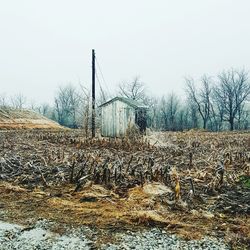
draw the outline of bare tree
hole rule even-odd
[[[39,107],[37,106],[35,101],[33,100],[32,99],[29,103],[28,108],[32,110],[41,113],[39,111]]]
[[[167,101],[167,109],[169,120],[169,129],[173,131],[175,131],[177,129],[176,126],[176,117],[179,104],[177,96],[173,93],[172,93],[168,96]]]
[[[83,128],[85,132],[85,136],[88,137],[89,134],[90,122],[91,115],[90,110],[91,102],[90,104],[91,99],[90,90],[89,90],[82,85],[80,85],[82,92],[81,104],[82,108],[82,114]]]
[[[186,78],[186,84],[188,96],[191,101],[197,106],[197,109],[203,121],[203,129],[207,129],[207,124],[210,118],[212,109],[211,95],[212,91],[211,84],[211,78],[204,75],[201,79],[202,86],[198,91],[196,88],[194,84],[194,80],[191,78]]]
[[[27,100],[25,96],[20,93],[19,94],[15,94],[17,95],[11,97],[11,106],[16,109],[23,109],[25,104],[26,104],[26,100]]]
[[[69,85],[63,87],[59,87],[59,89],[55,98],[55,110],[57,114],[58,120],[58,122],[62,125],[63,125],[75,128],[77,127],[77,119],[76,121],[78,108],[80,107],[80,96],[77,91],[76,88],[69,84]]]
[[[244,129],[245,130],[249,129],[250,117],[250,113],[249,109],[246,108],[244,111],[245,112],[242,112],[241,124],[240,129]]]
[[[185,105],[181,105],[178,112],[176,126],[177,130],[182,131],[185,129],[189,129],[190,127],[189,110],[187,106]]]
[[[133,80],[132,82],[127,83],[123,83],[119,85],[119,94],[122,96],[135,100],[140,101],[144,101],[146,95],[145,92],[145,84],[142,82],[141,82],[139,77],[137,75]]]
[[[40,105],[41,106],[36,107],[36,110],[41,114],[46,117],[49,117],[49,112],[50,114],[51,109],[50,105],[48,103],[44,103]]]
[[[246,103],[243,103],[239,109],[236,116],[236,121],[235,128],[239,130],[244,129],[248,129],[248,125],[247,125],[249,121],[249,109],[248,111]]]
[[[158,99],[153,97],[147,97],[147,101],[146,102],[149,108],[147,112],[147,125],[152,128],[157,128],[157,123],[159,112],[159,106]]]
[[[214,95],[212,95],[213,101],[213,106],[212,106],[210,118],[211,122],[211,129],[214,131],[220,131],[222,129],[223,123],[223,116],[224,112],[223,108],[219,105],[219,103],[214,97]]]
[[[224,71],[217,76],[219,80],[218,84],[214,89],[214,95],[219,105],[223,111],[222,117],[224,121],[228,121],[230,125],[230,130],[234,130],[236,116],[241,110],[243,106],[244,102],[248,97],[250,93],[250,88],[248,72],[244,70],[238,71],[234,69],[230,69],[232,70]]]
[[[168,123],[168,116],[169,118],[167,106],[167,101],[165,96],[164,95],[161,99],[160,104],[159,103],[160,108],[158,109],[160,109],[162,124],[162,129],[163,127],[166,131],[169,128]]]
[[[70,104],[69,97],[65,92],[64,88],[62,87],[60,87],[55,97],[55,109],[57,116],[59,124],[64,125],[66,125],[66,121],[65,121],[68,114],[69,116],[70,112]]]
[[[1,93],[0,96],[0,107],[7,107],[8,105],[6,95],[3,93]]]
[[[189,100],[188,104],[189,112],[188,111],[189,115],[190,123],[190,128],[198,128],[198,111],[197,106],[194,104],[195,103]]]

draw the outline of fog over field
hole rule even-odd
[[[128,1],[108,0],[104,1],[70,0],[0,0],[0,237],[0,250],[97,249],[146,249],[187,249],[214,250],[249,249],[250,222],[250,0],[144,0]]]
[[[1,32],[0,47],[0,93],[11,95],[18,93],[22,93],[29,99],[40,103],[45,102],[53,103],[56,90],[59,85],[70,83],[76,85],[80,82],[87,86],[91,85],[91,49],[94,48],[106,82],[103,87],[109,92],[115,92],[116,87],[119,83],[130,80],[137,75],[141,76],[141,81],[145,83],[148,91],[154,95],[168,94],[173,91],[179,95],[183,96],[185,84],[184,77],[191,76],[197,79],[206,74],[215,76],[221,71],[232,67],[250,70],[250,52],[249,48],[250,40],[249,30],[250,26],[250,18],[249,14],[250,2],[246,0],[207,0],[203,1],[195,0],[186,1],[182,0],[171,1],[167,0],[149,1],[133,0],[121,1],[110,0],[104,1],[56,0],[50,1],[12,0],[10,1],[0,1],[0,28]]]

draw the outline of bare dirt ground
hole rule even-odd
[[[85,139],[82,135],[82,131],[29,131],[10,131],[0,132],[0,186],[1,198],[0,202],[1,220],[27,225],[41,219],[46,219],[57,223],[53,230],[58,233],[63,230],[62,224],[77,226],[85,225],[101,229],[121,231],[155,227],[160,227],[185,239],[200,239],[205,236],[212,236],[222,239],[234,248],[247,248],[250,243],[250,194],[249,187],[250,155],[250,133],[214,133],[191,131],[183,133],[153,133],[146,138],[130,140],[106,139]],[[111,235],[104,234],[97,238],[100,244],[112,241]]]
[[[0,108],[0,129],[62,129],[62,127],[57,123],[41,115],[29,110],[19,110],[8,108]]]

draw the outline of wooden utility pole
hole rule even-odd
[[[96,50],[92,49],[92,138],[96,137],[95,136],[95,51]]]

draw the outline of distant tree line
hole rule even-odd
[[[211,131],[234,130],[244,130],[249,129],[250,123],[250,88],[249,73],[245,70],[230,69],[223,71],[215,77],[204,75],[197,82],[191,77],[185,77],[185,96],[181,98],[174,93],[170,93],[159,98],[157,98],[147,93],[145,84],[137,76],[129,82],[124,82],[118,85],[118,89],[113,96],[108,95],[102,87],[96,102],[97,106],[110,98],[118,95],[132,99],[142,103],[148,106],[147,117],[147,121],[148,127],[157,130],[180,131],[192,129],[202,129]],[[10,107],[18,109],[27,108],[31,109],[51,119],[56,121],[60,124],[72,128],[83,128],[87,136],[89,131],[91,117],[91,101],[90,90],[82,85],[75,86],[68,84],[69,85],[59,87],[55,95],[53,104],[44,104],[38,105],[34,103],[28,103],[26,98],[21,93],[8,98],[4,94],[0,94],[0,107]],[[100,117],[98,107],[97,109],[97,124]]]
[[[149,107],[147,122],[150,128],[159,130],[180,131],[191,129],[202,129],[211,131],[234,130],[245,130],[249,129],[250,123],[250,88],[249,73],[245,70],[230,69],[222,71],[217,77],[211,77],[204,74],[197,83],[192,77],[185,77],[185,95],[182,99],[172,92],[166,96],[164,95],[159,99],[146,94],[145,85],[140,82],[138,77],[129,83],[119,85],[120,95],[142,102]]]

